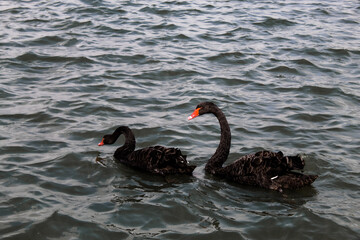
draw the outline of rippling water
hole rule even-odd
[[[0,235],[2,239],[281,239],[360,239],[359,199],[360,119],[360,1],[168,1],[91,1],[18,1],[2,0],[0,4],[0,190]],[[217,119],[207,115],[187,123],[187,117],[200,101],[212,100],[223,109],[228,118],[233,136],[229,163],[242,155],[263,149],[280,150],[287,154],[301,153],[307,162],[306,172],[320,175],[312,186],[283,194],[271,191],[228,183],[205,174],[204,166],[218,144],[220,133]],[[179,147],[197,167],[192,177],[157,177],[115,163],[112,156],[116,146],[99,148],[97,144],[103,135],[111,132],[119,125],[129,125],[134,131],[139,148],[155,144]]]

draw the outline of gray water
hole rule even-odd
[[[2,0],[0,7],[0,239],[286,239],[360,239],[360,164],[360,26],[360,1],[201,1],[142,0],[134,1],[73,1],[22,1]],[[293,154],[301,153],[306,162],[305,173],[320,175],[313,185],[299,190],[281,193],[230,183],[204,173],[204,166],[217,147],[221,135],[216,117],[208,115],[187,121],[197,104],[203,100],[215,102],[226,113],[232,132],[232,145],[228,163],[243,155],[264,149]],[[117,146],[97,146],[103,135],[112,132],[118,125],[127,125],[134,130],[138,148],[154,145],[179,147],[191,163],[197,166],[192,176],[173,176],[165,178],[137,171],[115,162],[112,155]]]

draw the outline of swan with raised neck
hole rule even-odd
[[[210,113],[214,114],[219,121],[221,132],[220,142],[215,152],[208,161],[205,167],[206,172],[242,184],[258,186],[269,189],[277,190],[281,192],[285,189],[294,189],[309,185],[317,179],[318,175],[306,175],[291,171],[294,170],[304,169],[305,163],[300,155],[294,156],[284,156],[282,152],[261,151],[254,154],[249,154],[241,157],[232,163],[224,167],[223,166],[229,155],[231,140],[231,134],[228,122],[223,112],[213,102],[201,102],[196,108],[192,114],[187,118],[190,120],[199,116]]]

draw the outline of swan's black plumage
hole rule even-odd
[[[102,140],[99,146],[106,144],[114,144],[120,135],[124,134],[125,138],[125,143],[115,151],[114,156],[116,160],[126,165],[146,171],[152,173],[161,175],[180,174],[186,174],[191,175],[195,167],[187,164],[186,156],[181,153],[180,149],[176,148],[168,148],[161,146],[154,146],[141,149],[135,151],[135,145],[136,143],[134,135],[130,128],[126,126],[120,126],[115,130],[113,134],[105,135]]]
[[[206,172],[242,184],[251,185],[276,190],[281,192],[284,189],[296,189],[310,184],[314,182],[318,176],[316,175],[306,175],[291,171],[294,170],[300,170],[304,168],[305,164],[300,155],[294,156],[284,156],[282,152],[278,152],[262,151],[244,156],[240,158],[231,164],[223,167],[223,163],[227,160],[229,154],[231,142],[231,132],[226,118],[223,112],[212,102],[204,102],[199,104],[193,114],[188,119],[192,119],[203,114],[211,113],[215,115],[220,123],[221,133],[221,137],[219,145],[212,157],[210,158],[205,167]]]

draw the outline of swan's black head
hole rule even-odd
[[[112,144],[117,140],[113,138],[113,135],[107,134],[109,135],[104,135],[102,141],[97,145],[100,146],[101,146],[109,144]]]
[[[111,144],[115,143],[119,136],[123,134],[128,135],[132,136],[133,139],[134,137],[132,133],[132,132],[129,127],[125,126],[120,126],[111,134],[104,135],[102,141],[97,145],[100,146],[107,144]]]
[[[188,120],[190,120],[194,118],[207,113],[211,113],[214,112],[215,109],[219,109],[218,108],[215,103],[209,102],[203,102],[199,104],[198,104],[194,112],[188,118]]]

